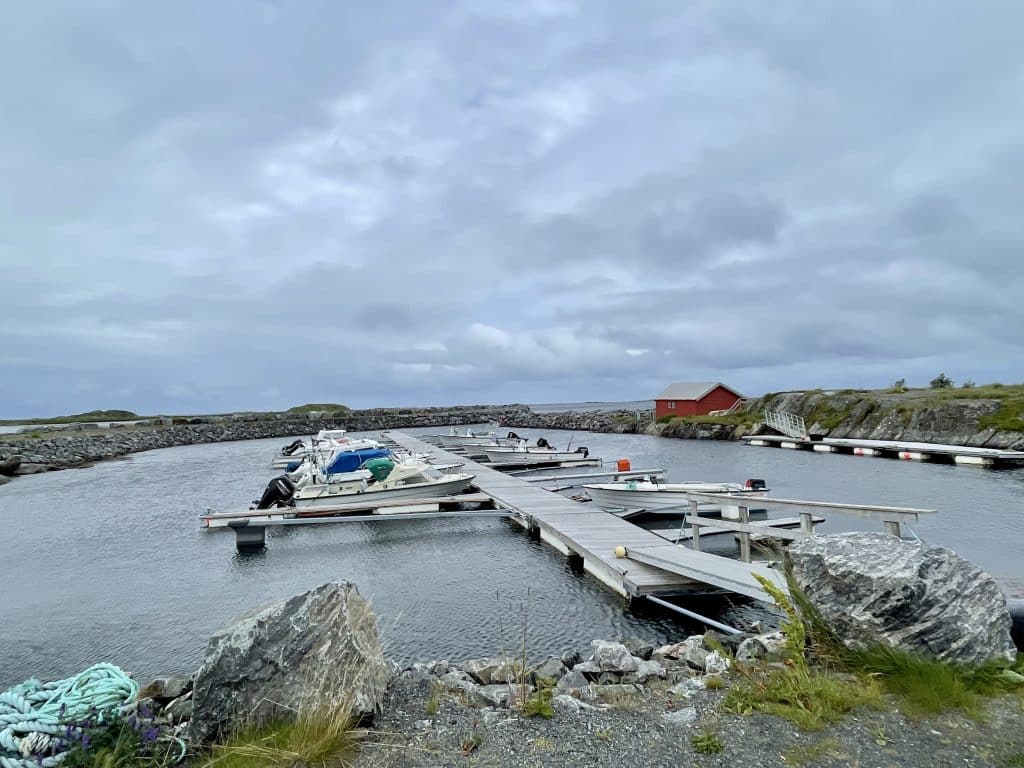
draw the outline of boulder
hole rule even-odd
[[[601,641],[593,641],[594,652],[592,661],[604,672],[628,673],[637,671],[639,667],[639,659],[633,656],[623,644]]]
[[[564,653],[561,657],[561,661],[565,667],[570,669],[583,660],[579,650],[574,650]]]
[[[155,678],[138,692],[138,699],[148,698],[158,702],[166,702],[180,697],[193,688],[191,679],[172,677]]]
[[[30,463],[22,462],[18,468],[14,472],[15,475],[28,475],[46,472],[51,469],[48,465],[37,463]]]
[[[635,637],[631,637],[620,641],[623,646],[627,648],[632,655],[646,661],[651,659],[654,649],[652,645]]]
[[[488,685],[492,683],[492,675],[500,669],[507,666],[502,660],[495,658],[489,657],[485,658],[473,659],[458,665],[458,668],[467,673],[476,681],[483,685]]]
[[[993,578],[949,549],[935,546],[923,546],[880,533],[848,533],[808,538],[795,543],[787,550],[796,582],[835,633],[850,647],[864,647],[880,644],[958,664],[977,665],[994,660],[1014,660],[1016,652],[1010,635],[1011,620],[1003,593]]]
[[[478,687],[473,678],[466,672],[459,670],[453,670],[439,677],[438,681],[446,690],[453,691],[462,691],[468,693],[474,693]]]
[[[652,678],[664,679],[666,676],[666,669],[659,663],[653,660],[647,661],[643,660],[639,662],[637,671],[623,676],[623,682],[634,682],[643,683]]]
[[[552,703],[552,707],[556,713],[565,714],[577,714],[588,711],[596,711],[595,707],[566,694],[553,696]]]
[[[11,482],[11,478],[3,475],[0,475],[0,486],[4,485],[10,482]]]
[[[728,670],[730,665],[730,661],[728,657],[724,656],[718,651],[713,651],[707,655],[705,662],[705,672],[710,675],[716,675],[721,674]]]
[[[773,632],[746,638],[742,641],[735,654],[736,661],[752,661],[756,660],[781,661],[785,644],[785,636],[780,632]]]
[[[560,659],[551,657],[535,668],[534,675],[537,680],[558,681],[567,671]]]
[[[191,691],[180,697],[173,700],[165,706],[162,713],[165,718],[175,725],[182,723],[191,719],[194,707]]]
[[[19,455],[13,455],[0,460],[0,475],[12,475],[20,468],[22,461],[22,457]]]
[[[684,708],[663,714],[660,719],[664,724],[675,727],[683,727],[691,725],[697,721],[698,717],[698,713],[695,707],[690,706]]]
[[[350,708],[354,717],[371,715],[380,709],[391,672],[378,640],[374,613],[351,582],[326,583],[300,595],[245,614],[211,636],[202,664],[196,675],[193,692],[193,714],[189,730],[190,738],[203,744],[231,734],[240,724],[258,724],[324,709]]]
[[[577,693],[589,684],[589,681],[583,673],[577,669],[573,669],[561,678],[556,685],[555,690],[556,694],[570,694]]]

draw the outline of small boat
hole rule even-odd
[[[685,493],[692,492],[722,494],[741,497],[764,497],[768,492],[765,482],[759,479],[750,479],[743,483],[690,481],[678,482],[662,482],[654,478],[603,483],[586,484],[582,486],[596,505],[606,510],[641,509],[649,510],[670,509],[682,510],[689,504]],[[722,504],[722,516],[732,516],[732,510],[738,516],[739,500],[734,504]]]
[[[543,437],[538,439],[536,445],[528,446],[525,440],[519,440],[515,446],[487,446],[482,449],[484,453],[492,463],[532,463],[577,461],[588,458],[589,450],[582,445],[571,451],[559,451]]]
[[[295,490],[291,500],[295,507],[338,506],[368,507],[379,501],[409,498],[428,498],[454,495],[466,490],[474,478],[473,473],[440,471],[426,463],[417,461],[398,463],[382,457],[366,461],[358,472],[350,474],[339,482],[311,483]]]
[[[445,448],[454,448],[471,446],[506,445],[514,445],[520,438],[514,432],[509,432],[506,437],[497,437],[497,424],[487,431],[474,431],[468,427],[461,433],[453,426],[448,434],[440,434],[432,436]]]
[[[347,435],[346,430],[337,429],[335,430],[322,430],[307,441],[298,439],[282,449],[272,462],[273,468],[283,468],[293,472],[306,458],[315,457],[323,463],[339,450],[356,450],[381,447],[379,442],[368,438],[354,438]]]

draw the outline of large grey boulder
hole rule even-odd
[[[13,455],[0,460],[0,475],[12,475],[20,468],[22,461],[22,457],[19,455]]]
[[[632,655],[628,649],[622,644],[595,640],[592,644],[594,648],[594,653],[591,661],[598,666],[599,670],[603,672],[628,673],[638,671],[640,660]]]
[[[909,652],[953,663],[975,665],[989,661],[1015,659],[1015,650],[1010,634],[1011,622],[1005,599],[995,579],[947,548],[905,542],[893,536],[879,533],[848,533],[808,538],[795,543],[788,550],[796,582],[838,636],[850,647],[864,647],[881,643]]]
[[[201,666],[195,677],[190,737],[204,743],[231,734],[238,726],[291,718],[307,712],[344,710],[348,706],[355,718],[378,712],[392,672],[379,644],[374,613],[351,582],[326,583],[308,592],[250,612],[234,620],[211,637]]]

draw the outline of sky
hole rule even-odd
[[[18,418],[114,407],[150,414],[284,408],[309,401],[371,406],[646,399],[676,380],[720,380],[748,395],[789,388],[885,386],[900,378],[921,386],[942,370],[956,381],[1024,381],[1024,48],[1024,4],[1017,2],[732,2],[509,0],[379,2],[235,0],[60,0],[10,5],[0,35],[0,416]]]

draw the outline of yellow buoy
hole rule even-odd
[[[614,554],[616,558],[626,558],[626,548],[620,545],[621,546],[616,546],[614,550]]]

